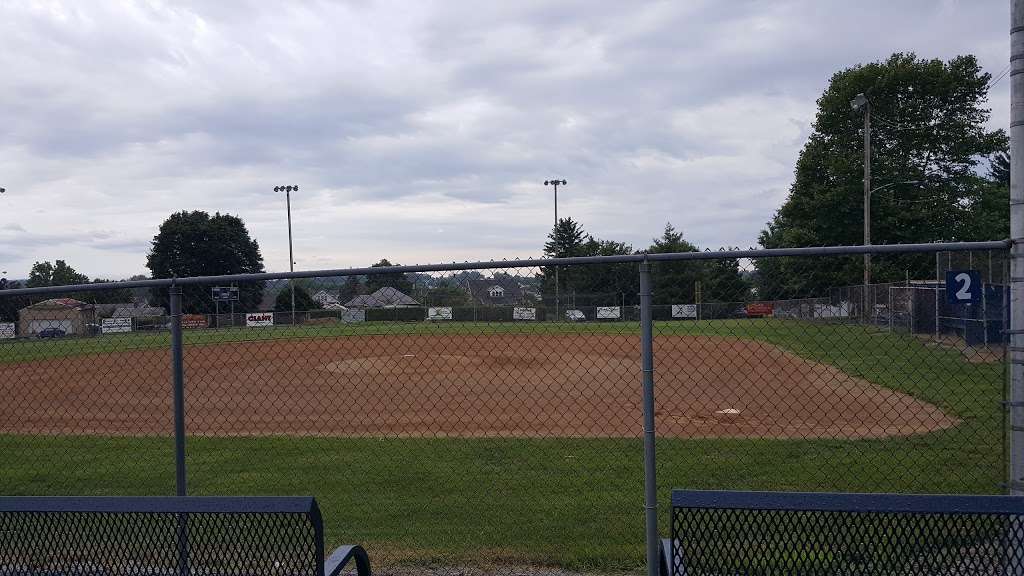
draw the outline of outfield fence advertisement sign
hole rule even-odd
[[[674,318],[686,318],[697,319],[697,306],[694,304],[680,304],[678,305],[672,305],[671,310],[671,316]]]
[[[103,318],[101,321],[101,331],[103,334],[118,333],[126,333],[132,331],[132,318],[128,317],[126,318]]]
[[[452,320],[453,316],[452,307],[430,307],[428,310],[427,320]]]
[[[207,317],[201,314],[186,314],[182,316],[182,327],[186,329],[196,329],[207,328],[208,324]]]
[[[536,308],[520,307],[513,307],[513,320],[536,320]]]
[[[621,318],[621,307],[597,307],[596,314],[596,319],[617,319]]]
[[[766,302],[758,302],[754,303],[748,303],[746,306],[746,315],[753,318],[768,317],[773,316],[773,307],[772,303]]]
[[[246,327],[259,327],[274,326],[274,313],[267,312],[265,313],[250,313],[246,314]]]
[[[0,339],[10,339],[15,338],[16,332],[15,323],[0,323]]]

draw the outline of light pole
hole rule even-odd
[[[866,247],[870,245],[870,210],[871,182],[870,150],[871,140],[870,113],[870,102],[864,93],[859,93],[850,103],[854,111],[863,111],[863,120],[864,124],[863,131],[863,170],[864,216],[863,243]],[[864,263],[863,279],[866,300],[866,294],[871,281],[871,254],[865,253],[863,257]]]
[[[290,208],[290,192],[299,190],[298,185],[289,185],[285,186],[274,186],[274,192],[286,192],[286,197],[289,249],[289,267],[291,272],[294,272],[294,264],[292,240],[292,234]],[[295,326],[295,291],[294,278],[290,278],[291,302],[291,325]]]
[[[557,241],[558,214],[557,209],[557,191],[559,185],[566,185],[568,181],[564,180],[553,179],[544,181],[544,186],[552,185],[554,188],[554,211],[555,233],[555,240]],[[559,294],[559,269],[557,265],[555,267],[555,281],[556,313],[555,318],[556,322],[559,318],[560,299]]]

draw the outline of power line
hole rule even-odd
[[[986,87],[986,91],[990,90],[993,87],[997,84],[1005,77],[1006,77],[1010,69],[1011,65],[1007,64],[999,75],[989,83]]]

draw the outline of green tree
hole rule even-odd
[[[576,306],[613,306],[621,304],[632,305],[638,303],[638,280],[636,264],[619,263],[617,264],[602,264],[583,266],[574,271],[578,277],[575,287],[576,293],[575,302]],[[584,244],[582,254],[588,256],[613,256],[634,254],[634,250],[630,244],[609,240],[602,240],[589,236]]]
[[[450,306],[455,307],[468,306],[470,301],[468,293],[463,289],[451,283],[446,279],[441,279],[436,285],[428,289],[425,294],[425,305],[434,306]]]
[[[585,247],[588,237],[582,226],[571,218],[561,218],[552,229],[544,246],[544,256],[551,258],[557,258],[578,257],[587,255]],[[565,297],[576,287],[583,288],[586,274],[580,267],[571,267],[561,266],[557,274],[561,296],[563,304],[567,301]],[[555,284],[556,272],[555,267],[541,267],[543,296],[554,304]]]
[[[93,283],[111,283],[115,281],[98,278],[90,281],[88,276],[77,271],[63,260],[57,260],[52,264],[48,261],[34,263],[29,274],[28,287],[37,287],[79,285]],[[68,297],[95,304],[118,303],[128,303],[132,301],[132,295],[130,290],[122,288],[111,288],[103,290],[56,294],[47,297]]]
[[[56,260],[54,265],[48,261],[40,262],[35,262],[31,269],[27,285],[33,288],[38,287],[59,286],[85,284],[90,282],[89,277],[76,271],[63,260]]]
[[[1000,151],[992,156],[989,169],[989,179],[996,183],[1009,187],[1010,183],[1010,156],[1008,152],[1004,151]]]
[[[366,293],[366,288],[358,276],[348,276],[343,283],[339,291],[339,299],[342,304],[346,303],[356,296]]]
[[[697,283],[703,279],[704,262],[695,260],[688,261],[654,262],[651,267],[653,302],[659,304],[695,303]],[[667,223],[661,237],[653,239],[653,243],[646,252],[651,254],[697,252],[697,246],[684,239],[682,233],[676,230],[671,223]]]
[[[97,291],[92,291],[82,294],[81,300],[96,304],[133,303],[134,299],[132,290],[125,288],[121,288],[115,287]],[[106,279],[96,278],[91,282],[95,284],[106,283],[112,283],[116,285],[116,281]]]
[[[366,289],[370,294],[384,287],[391,287],[396,289],[407,295],[412,294],[414,289],[413,283],[406,274],[398,272],[383,272],[379,273],[372,273],[367,275]],[[392,264],[387,259],[383,259],[371,266],[374,268],[400,266],[400,264]]]
[[[751,283],[744,275],[738,259],[732,258],[704,260],[701,284],[701,303],[734,303],[747,301],[751,295]],[[739,250],[739,247],[728,247],[720,250]]]
[[[29,297],[25,296],[0,296],[0,321],[7,322],[16,322],[18,319],[18,311],[32,303]],[[9,281],[5,278],[0,278],[0,294],[3,290],[27,287],[16,281]]]
[[[913,54],[895,54],[884,61],[855,66],[836,73],[819,101],[813,130],[799,157],[789,195],[760,236],[760,244],[766,248],[858,244],[863,241],[863,126],[861,113],[851,110],[850,101],[863,92],[870,101],[872,124],[872,184],[878,188],[872,199],[872,242],[877,244],[952,241],[977,235],[976,201],[982,182],[976,177],[979,160],[1006,148],[1005,132],[985,130],[990,111],[984,107],[990,75],[983,73],[974,56],[959,56],[948,61],[919,59]],[[802,259],[759,259],[759,297],[794,297],[819,293],[824,287],[859,284],[863,270],[859,258],[835,258],[824,267]],[[872,276],[881,282],[903,278],[905,274],[929,274],[928,256],[878,258]],[[898,184],[910,181],[922,184]]]
[[[212,216],[202,211],[182,211],[171,215],[160,227],[147,258],[147,264],[153,278],[162,278],[259,273],[264,271],[263,259],[257,242],[251,238],[242,220],[235,216],[217,213]],[[208,285],[188,285],[183,288],[183,301],[185,310],[190,312],[209,313],[215,309]],[[245,282],[239,284],[239,307],[243,310],[255,310],[263,296],[264,282]],[[168,294],[166,289],[154,290],[155,300],[162,306],[168,307]]]
[[[321,305],[312,299],[309,291],[303,283],[295,283],[295,310],[298,312],[322,309]],[[285,285],[283,289],[279,291],[275,299],[274,311],[290,313],[292,309],[291,290],[290,286]]]

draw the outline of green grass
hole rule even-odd
[[[635,568],[643,563],[642,454],[640,439],[580,439],[212,438],[189,438],[190,493],[199,494],[313,494],[320,500],[330,543],[365,542],[376,557],[415,562],[481,563],[495,561],[555,564],[578,569]],[[664,504],[672,487],[705,488],[998,493],[1003,474],[1002,412],[1003,366],[999,363],[968,363],[958,350],[932,346],[918,339],[854,326],[822,325],[785,321],[658,322],[655,336],[700,335],[757,340],[772,343],[808,359],[832,364],[849,373],[932,402],[962,420],[956,428],[909,438],[866,440],[658,439],[659,501]],[[173,494],[172,446],[169,439],[0,436],[0,489],[8,494]],[[336,337],[372,334],[639,333],[635,324],[416,324],[345,325],[247,330],[186,332],[188,345],[282,337]],[[0,362],[167,346],[167,336],[135,334],[59,342],[23,342],[0,346]]]

